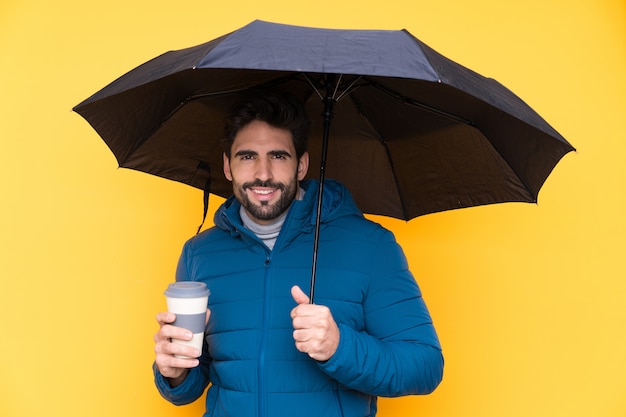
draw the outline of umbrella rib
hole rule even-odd
[[[335,100],[335,101],[339,101],[345,96],[350,94],[353,90],[353,88],[357,82],[361,79],[362,79],[362,76],[357,76],[343,91]]]
[[[408,216],[401,190],[397,181],[396,171],[391,157],[390,150],[388,144],[383,135],[376,127],[364,110],[364,109],[360,102],[352,94],[350,97],[352,100],[359,113],[359,114],[372,129],[378,137],[380,142],[383,146],[389,163],[395,179],[396,177],[395,185],[399,199],[402,210],[403,216],[405,218],[409,217]]]
[[[157,130],[190,101],[189,96],[187,98],[183,100],[175,107],[164,117],[157,124],[153,125],[149,132],[145,136],[144,138],[135,142],[131,150],[127,152],[126,156],[124,158],[124,162],[140,148],[154,135]]]
[[[136,142],[132,149],[127,154],[126,159],[141,147],[146,141],[150,139],[155,132],[165,123],[170,119],[182,108],[191,101],[199,100],[206,98],[240,93],[249,89],[246,87],[217,91],[190,95],[186,97],[164,117],[156,124],[152,128],[142,140]],[[295,74],[290,74],[267,82],[256,87],[260,89],[266,88],[275,84],[279,84],[290,78],[297,79],[297,73]],[[318,91],[307,77],[306,77],[309,82],[316,92]]]
[[[341,81],[345,74],[338,74],[339,79],[334,88],[332,95],[332,97],[335,102],[339,102],[343,98],[351,93],[355,87],[356,83],[364,77],[360,75],[355,77],[352,81],[350,81],[349,85],[340,92],[337,97],[337,93],[341,86]],[[317,87],[313,82],[307,73],[303,72],[301,74],[305,79],[320,99],[322,101],[326,100]]]
[[[203,93],[192,95],[187,97],[184,102],[185,103],[189,101],[218,96],[233,94],[249,91],[251,87],[242,87],[228,90],[218,91]],[[287,80],[291,79],[298,80],[297,75],[300,73],[293,73],[254,86],[254,89],[262,90],[268,87],[275,85],[280,84]],[[307,79],[312,86],[313,84]]]
[[[454,121],[466,124],[471,126],[475,126],[475,122],[471,120],[451,113],[421,102],[415,99],[401,94],[370,79],[369,84],[395,99],[407,104],[430,112],[447,118]]]
[[[476,122],[426,104],[412,98],[403,95],[372,80],[368,80],[372,86],[393,98],[407,104],[433,113],[457,122],[465,124],[474,128],[477,128]],[[511,165],[506,158],[503,157],[498,149],[494,147],[494,150],[500,155],[502,159],[512,171],[520,182],[525,190],[533,197],[533,201],[537,202],[537,192],[532,191],[525,178],[516,171]]]
[[[195,100],[211,97],[233,94],[239,93],[248,89],[247,86],[246,88],[242,88],[220,91],[190,95],[183,100],[153,128],[147,136],[149,138],[162,124],[166,122],[183,107],[188,103]],[[275,84],[280,84],[285,80],[291,78],[298,79],[292,74],[267,82],[256,87],[262,89]],[[350,83],[350,84],[334,101],[338,101],[350,92],[357,81],[363,77],[359,76]],[[303,72],[302,75],[322,101],[324,98],[310,78],[307,74]],[[333,96],[334,97],[339,87],[339,82],[337,82]],[[133,152],[143,144],[143,141],[133,149],[131,153]],[[344,75],[340,75],[341,78]]]
[[[315,85],[306,73],[302,73],[302,74],[305,79],[309,84],[313,90],[322,101],[324,100],[324,98]]]

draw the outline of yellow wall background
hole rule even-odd
[[[202,215],[201,193],[189,187],[117,167],[115,159],[94,131],[70,108],[115,78],[164,51],[198,44],[243,26],[254,19],[322,27],[374,29],[406,29],[443,54],[512,88],[579,149],[563,158],[539,194],[539,205],[507,204],[434,214],[406,222],[380,219],[402,242],[434,317],[445,352],[447,366],[442,386],[431,396],[381,400],[379,416],[500,417],[594,416],[621,417],[626,415],[626,101],[626,8],[623,0],[527,0],[519,3],[497,0],[385,1],[327,0],[305,3],[271,0],[263,2],[149,1],[2,0],[0,7],[0,416],[200,416],[203,403],[177,408],[160,399],[152,383],[154,314],[165,308],[162,292],[172,277],[182,243],[194,233]],[[214,197],[211,210],[220,202]]]

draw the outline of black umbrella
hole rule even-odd
[[[316,125],[310,142],[311,164],[320,164],[320,200],[325,175],[340,180],[350,189],[358,206],[366,213],[385,215],[407,220],[423,214],[466,207],[504,202],[536,202],[539,189],[560,159],[574,148],[541,117],[512,92],[494,80],[482,76],[440,55],[406,31],[317,29],[257,21],[205,44],[163,54],[129,72],[73,108],[93,126],[116,156],[119,165],[178,181],[227,198],[233,192],[230,183],[223,176],[220,144],[225,113],[233,103],[252,90],[285,90],[303,101],[311,115],[322,114],[322,123]],[[319,228],[316,232],[312,277],[314,283]]]

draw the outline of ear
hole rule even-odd
[[[310,153],[306,152],[300,157],[298,165],[297,177],[298,181],[300,181],[304,179],[308,171],[309,163],[309,154]]]
[[[232,176],[230,168],[230,161],[226,154],[227,153],[223,153],[223,171],[225,176],[227,180],[232,182]]]

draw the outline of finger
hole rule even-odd
[[[209,323],[208,322],[210,317],[211,312],[208,308],[206,312],[205,325]]]
[[[296,285],[291,288],[291,294],[294,300],[298,304],[308,304],[309,302],[309,297],[302,291],[300,287]]]
[[[170,355],[166,355],[166,359],[165,360],[168,365],[163,367],[177,369],[187,369],[197,367],[199,364],[199,360],[197,357],[190,355],[183,355],[189,357],[187,358],[179,357]]]
[[[155,345],[154,349],[158,357],[159,355],[170,356],[172,360],[175,355],[180,359],[198,358],[201,354],[200,350],[192,346],[190,346],[184,343],[177,343],[177,339],[171,339],[159,339]],[[177,367],[176,363],[172,364],[168,362],[168,366]],[[187,366],[182,367],[189,367],[189,363]],[[186,362],[182,362],[183,365]]]
[[[293,337],[296,349],[301,352],[308,353],[310,340],[309,336],[306,331],[300,330],[295,330],[293,333]]]
[[[311,341],[311,332],[306,329],[294,329],[293,334],[293,340],[299,343],[306,343]]]
[[[173,343],[170,343],[155,347],[156,356],[155,361],[160,371],[164,376],[171,377],[175,377],[181,374],[181,370],[195,367],[199,365],[198,355],[195,349],[177,345]]]
[[[175,359],[179,359],[181,361],[174,361],[174,363],[179,365],[179,367],[187,367],[192,366],[192,363],[188,360],[197,358],[201,356],[201,351],[196,348],[186,345],[177,343],[174,339],[172,342],[163,344],[163,349],[166,354],[174,356]]]
[[[192,339],[193,335],[191,331],[187,329],[167,324],[162,326],[158,332],[157,331],[156,339],[162,340],[167,339],[175,339],[187,341]]]
[[[160,312],[156,315],[156,319],[160,326],[164,324],[170,323],[174,322],[176,317],[174,313],[168,312]]]

